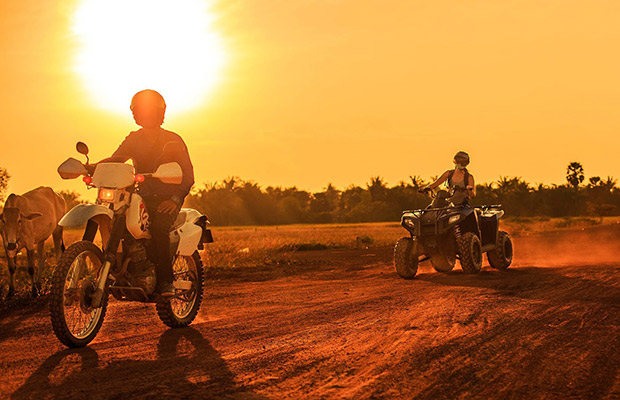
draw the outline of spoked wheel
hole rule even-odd
[[[201,259],[197,251],[191,256],[178,256],[173,265],[174,280],[177,281],[191,282],[191,287],[187,289],[176,289],[176,296],[169,300],[162,300],[156,304],[157,313],[162,322],[168,326],[174,328],[183,327],[188,325],[195,319],[201,304],[203,292],[203,269]]]
[[[50,301],[50,307],[51,319],[54,332],[60,341],[68,347],[83,347],[92,341],[97,334],[103,322],[107,305],[107,295],[104,295],[101,307],[95,308],[91,306],[91,299],[96,288],[96,284],[103,261],[103,255],[100,249],[90,241],[81,241],[73,244],[63,253],[53,274]]]

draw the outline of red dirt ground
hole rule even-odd
[[[158,321],[152,305],[111,302],[103,328],[89,348],[66,350],[53,335],[46,303],[42,301],[0,315],[0,398],[115,398],[229,398],[236,399],[325,398],[352,399],[413,398],[428,399],[487,398],[517,399],[620,398],[620,249],[620,230],[617,226],[515,238],[516,264],[505,272],[485,268],[479,276],[464,275],[458,267],[450,274],[435,273],[426,265],[412,282],[400,279],[392,269],[391,249],[320,251],[295,254],[296,266],[238,270],[209,276],[203,306],[196,322],[189,328],[169,331]]]

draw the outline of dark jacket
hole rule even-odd
[[[132,132],[127,136],[111,157],[117,159],[132,160],[137,174],[153,173],[159,165],[170,162],[176,162],[180,165],[183,172],[183,179],[181,184],[166,184],[154,178],[147,177],[140,187],[140,194],[145,197],[156,195],[170,198],[175,195],[181,200],[188,194],[194,182],[193,166],[190,159],[187,147],[182,139],[178,134],[158,127],[158,137],[153,143],[148,139],[143,129]],[[164,151],[164,147],[172,141],[180,144],[166,148],[173,151]]]

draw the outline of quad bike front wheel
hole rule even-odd
[[[487,258],[489,262],[490,266],[496,269],[506,269],[511,265],[513,257],[513,246],[512,241],[509,234],[503,230],[498,233],[498,239],[497,246],[492,250],[487,252]]]
[[[196,317],[201,304],[203,292],[203,267],[199,253],[195,251],[192,256],[177,256],[173,265],[174,280],[187,281],[191,281],[191,288],[187,290],[177,290],[176,296],[170,299],[160,301],[156,303],[156,310],[161,321],[166,325],[172,328],[176,328],[188,326]]]
[[[100,249],[90,241],[80,241],[73,244],[63,253],[53,274],[50,298],[50,311],[53,330],[58,339],[68,347],[84,347],[94,339],[102,325],[106,311],[107,303],[107,294],[103,297],[101,306],[96,308],[91,306],[91,301],[103,262],[103,255]]]
[[[398,240],[394,248],[394,265],[397,272],[403,279],[411,279],[415,277],[418,267],[418,256],[414,250],[414,240],[410,237],[404,237]]]
[[[471,232],[466,232],[458,239],[458,247],[461,266],[464,272],[470,274],[476,274],[480,272],[482,265],[482,249],[480,240],[477,235]]]
[[[444,235],[440,239],[440,249],[437,253],[432,255],[430,259],[432,265],[434,269],[438,272],[450,272],[454,267],[456,263],[456,259],[455,255],[457,251],[456,247],[456,243],[453,235],[449,234],[450,235]]]

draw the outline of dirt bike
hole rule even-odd
[[[197,315],[201,303],[203,291],[203,269],[198,250],[213,240],[206,216],[193,209],[181,209],[170,230],[171,254],[173,258],[175,296],[166,300],[156,292],[156,266],[148,250],[150,244],[149,217],[143,200],[139,193],[140,183],[147,179],[158,179],[164,183],[177,184],[182,181],[182,170],[178,163],[161,164],[152,174],[136,174],[132,165],[118,162],[102,162],[94,166],[88,164],[88,147],[80,141],[76,147],[87,159],[85,164],[71,157],[59,166],[58,171],[62,179],[74,179],[80,176],[89,188],[98,188],[96,204],[81,204],[76,206],[65,215],[58,224],[64,227],[86,226],[82,239],[68,247],[60,259],[52,277],[50,308],[53,330],[60,341],[68,347],[83,347],[95,338],[103,322],[110,293],[119,301],[135,301],[155,304],[158,316],[164,324],[174,328],[188,326]],[[99,230],[103,245],[100,249],[94,242],[95,236]]]
[[[454,268],[457,258],[465,273],[474,274],[480,272],[482,265],[482,254],[486,252],[489,263],[494,269],[506,269],[511,265],[513,254],[513,246],[510,236],[507,232],[499,230],[499,220],[505,214],[500,205],[473,207],[467,204],[454,206],[450,201],[451,193],[445,190],[438,191],[436,195],[430,190],[423,190],[430,193],[433,201],[426,209],[404,211],[400,223],[410,234],[398,240],[394,249],[394,265],[397,272],[403,279],[411,279],[415,277],[420,262],[429,260],[437,272],[449,272]]]

